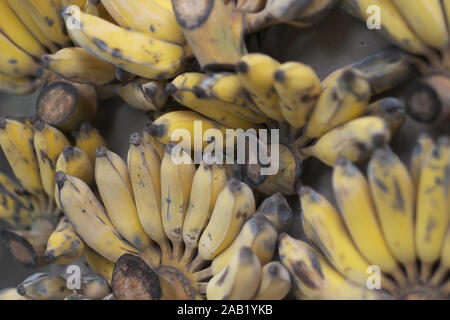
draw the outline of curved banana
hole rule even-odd
[[[72,293],[67,287],[67,283],[65,279],[61,277],[48,274],[44,273],[35,273],[27,278],[20,284],[18,285],[17,290],[18,293],[28,299],[37,300],[63,300],[67,296]]]
[[[79,45],[101,59],[117,66],[129,72],[146,78],[155,79],[166,79],[172,77],[183,67],[183,63],[186,56],[186,52],[185,48],[179,45],[152,38],[143,33],[122,28],[100,18],[81,12],[77,6],[70,6],[64,8],[62,13],[69,33]]]
[[[80,129],[76,137],[76,146],[85,152],[88,156],[92,164],[94,164],[96,159],[95,153],[98,146],[106,147],[107,145],[106,141],[101,135],[96,128],[92,127],[89,122],[83,122],[80,127]]]
[[[165,89],[167,81],[159,80],[153,81],[145,79],[139,79],[133,81],[118,83],[120,84],[115,85],[115,90],[124,101],[131,106],[143,110],[161,110],[166,104],[168,99],[168,95]]]
[[[413,150],[412,155],[410,160],[409,171],[411,176],[412,182],[414,189],[414,193],[417,194],[421,173],[424,166],[426,160],[434,147],[434,143],[432,138],[427,134],[421,134],[418,138],[415,148]]]
[[[27,77],[19,78],[11,77],[6,75],[0,74],[0,91],[17,95],[25,95],[31,93],[37,89],[42,83],[42,79],[38,78],[31,78]]]
[[[280,300],[284,298],[289,292],[291,288],[291,279],[288,271],[279,261],[273,261],[263,266],[261,273],[261,281],[257,292],[253,300]]]

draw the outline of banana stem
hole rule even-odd
[[[399,287],[405,287],[407,283],[406,277],[405,276],[403,272],[397,267],[394,271],[390,273],[394,279],[397,283]]]
[[[390,279],[383,275],[382,274],[381,281],[381,287],[385,290],[392,295],[395,295],[397,292],[397,287],[394,282],[390,280]]]
[[[183,247],[183,242],[181,241],[172,241],[172,257],[176,262],[180,261],[182,255]]]
[[[168,240],[164,240],[158,243],[158,244],[160,248],[161,252],[162,259],[163,263],[166,261],[171,259],[172,253],[172,249]]]
[[[433,66],[435,68],[440,69],[442,65],[442,62],[438,54],[432,49],[428,50],[427,49],[426,55],[432,67]]]
[[[424,75],[429,73],[430,71],[430,66],[422,59],[417,57],[413,57],[411,60],[412,64]]]
[[[197,272],[193,273],[194,279],[197,281],[201,281],[210,278],[214,275],[213,271],[211,267],[209,267],[207,268]]]
[[[411,283],[415,282],[417,278],[418,274],[417,266],[416,266],[415,262],[408,263],[410,264],[405,265],[406,272],[408,281]]]
[[[205,263],[205,260],[198,254],[191,263],[188,267],[188,269],[190,272],[194,272],[194,271],[198,270],[199,267]]]
[[[432,263],[430,263],[422,262],[421,266],[420,275],[420,280],[423,282],[421,283],[426,283],[430,277],[432,269]]]
[[[442,54],[442,63],[444,67],[447,71],[450,71],[450,47],[440,53]]]
[[[450,294],[450,280],[448,280],[445,284],[441,286],[442,290],[446,296],[449,296]]]
[[[202,295],[206,294],[206,291],[208,283],[204,282],[199,282],[201,283],[197,283],[196,288],[198,293]]]
[[[432,277],[430,281],[430,283],[434,286],[438,286],[444,279],[448,271],[447,267],[446,267],[441,263],[438,267],[436,271]]]
[[[40,207],[40,213],[42,216],[46,216],[48,212],[47,213],[48,204],[47,200],[48,201],[47,197],[43,194],[42,194],[38,196]]]
[[[195,247],[187,247],[186,245],[185,250],[183,256],[180,262],[180,263],[182,266],[186,266],[191,262],[194,257],[196,249]]]

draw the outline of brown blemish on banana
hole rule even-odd
[[[193,30],[201,26],[205,22],[207,21],[210,14],[214,6],[215,2],[214,0],[200,0],[194,1],[176,0],[172,0],[173,8],[177,22],[183,28],[189,30]]]
[[[305,262],[303,261],[296,261],[288,260],[292,267],[293,271],[293,272],[300,280],[303,284],[312,289],[316,289],[317,287],[313,280],[310,279],[310,276],[308,268]]]

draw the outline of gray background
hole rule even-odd
[[[270,55],[282,62],[296,60],[311,65],[322,78],[339,67],[346,65],[373,53],[389,44],[379,34],[366,28],[364,24],[336,9],[331,15],[314,28],[300,29],[286,25],[272,27],[260,34],[261,51]],[[131,133],[142,130],[148,118],[140,111],[129,107],[117,98],[102,104],[94,124],[106,138],[111,149],[125,157],[128,147],[128,138]],[[429,132],[435,137],[444,132],[449,135],[448,127],[432,127],[418,124],[409,120],[392,142],[393,149],[401,155],[404,160],[408,159],[418,135],[422,132]],[[15,286],[36,270],[28,270],[12,260],[8,252],[0,244],[0,288]],[[330,189],[330,176],[331,170],[314,159],[304,162],[303,180],[304,184],[312,185],[332,200]],[[17,115],[30,115],[34,113],[34,104],[37,94],[24,97],[0,94],[0,116]],[[299,226],[298,211],[298,200],[293,196],[290,201],[296,213],[296,218],[292,224],[291,233],[298,235]],[[9,171],[8,165],[0,151],[0,162],[1,170]],[[5,226],[0,223],[0,229]]]

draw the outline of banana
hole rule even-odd
[[[359,162],[365,160],[375,149],[383,146],[389,142],[391,137],[388,125],[383,119],[372,116],[367,116],[356,119],[349,122],[328,132],[323,136],[313,145],[301,150],[304,155],[316,157],[329,166],[333,166],[338,157],[341,156],[355,162]]]
[[[121,27],[133,29],[145,33],[154,38],[165,41],[180,44],[184,44],[186,41],[176,20],[174,13],[163,7],[154,0],[138,1],[130,1],[126,2],[119,0],[101,0],[102,3],[110,14]]]
[[[163,228],[161,214],[161,161],[158,155],[152,146],[144,142],[140,134],[136,133],[130,136],[130,145],[127,160],[129,172],[135,200],[138,217],[143,229],[150,238],[158,243],[163,253],[167,253],[170,248]]]
[[[23,187],[28,191],[41,199],[45,195],[40,176],[38,161],[34,152],[33,142],[34,132],[26,125],[14,120],[2,118],[0,121],[0,144],[7,159],[15,175]]]
[[[188,154],[182,150],[177,155],[177,149],[175,143],[169,143],[166,147],[166,151],[161,163],[161,210],[163,227],[166,234],[173,246],[173,256],[177,261],[180,257],[183,241],[183,235],[182,230],[185,216],[189,203],[191,189],[195,172],[195,166],[192,160]]]
[[[77,233],[87,245],[107,259],[113,262],[117,261],[119,257],[126,253],[137,254],[137,250],[123,240],[112,225],[102,204],[98,201],[93,193],[85,183],[80,179],[69,176],[60,171],[55,174],[55,180],[58,186],[58,194],[59,200],[65,214],[74,227]]]
[[[24,52],[15,45],[8,37],[1,33],[0,34],[0,72],[8,76],[16,78],[21,78],[29,76],[42,77],[44,74],[44,69],[35,62],[31,56]]]
[[[360,285],[365,286],[367,279],[366,271],[369,266],[369,264],[355,246],[343,220],[330,202],[324,197],[309,187],[302,187],[300,191],[300,197],[302,212],[302,221],[307,237],[323,252],[334,267],[348,279]]]
[[[449,36],[447,30],[444,13],[443,13],[440,0],[418,0],[411,4],[411,1],[399,0],[392,0],[392,2],[398,9],[411,28],[423,42],[434,48],[439,49],[446,50],[449,43]]]
[[[111,284],[112,277],[114,269],[114,263],[106,259],[87,246],[85,246],[84,255],[85,259],[87,263],[90,268],[101,276],[110,284]]]
[[[212,278],[208,283],[206,291],[207,300],[243,300],[250,299],[256,294],[260,282],[261,272],[261,265],[259,260],[249,247],[242,247],[233,257],[229,265],[219,273]]]
[[[366,108],[370,97],[370,86],[367,80],[360,74],[351,70],[347,70],[340,75],[334,82],[328,85],[318,100],[316,105],[307,124],[303,139],[307,141],[310,139],[321,137],[332,129],[346,122],[361,116]]]
[[[47,48],[52,52],[56,52],[58,49],[56,44],[45,34],[35,22],[32,17],[29,11],[20,3],[23,1],[11,0],[6,0],[15,13],[20,19],[22,23],[26,26],[29,32],[31,32],[35,39],[40,43]]]
[[[225,170],[223,166],[219,164],[209,164],[202,162],[196,171],[193,179],[188,209],[187,210],[183,225],[183,239],[185,244],[186,250],[193,252],[197,248],[200,237],[202,233],[209,221],[219,194],[225,188],[227,181]]]
[[[281,112],[288,123],[295,128],[300,128],[305,125],[311,112],[322,92],[322,88],[320,80],[312,68],[299,62],[288,62],[281,65],[274,74],[274,86],[278,95]]]
[[[281,263],[277,261],[273,261],[263,266],[260,285],[256,294],[253,300],[280,300],[284,298],[289,292],[291,288],[291,281],[290,277],[289,272]]]
[[[264,200],[259,206],[255,214],[255,216],[261,215],[271,223],[278,233],[286,232],[291,224],[293,213],[285,197],[280,193],[276,193],[269,197]]]
[[[106,141],[100,134],[96,128],[92,127],[89,122],[83,122],[80,127],[80,129],[76,138],[76,146],[85,152],[88,156],[92,164],[96,163],[95,162],[96,157],[95,155],[97,147],[100,146],[106,147],[107,145]]]
[[[71,42],[65,31],[64,25],[60,13],[62,8],[61,3],[57,0],[17,0],[21,5],[24,8],[28,11],[34,21],[44,34],[45,34],[54,42],[63,47],[67,46]]]
[[[82,295],[90,299],[94,300],[98,300],[102,299],[111,293],[111,289],[109,287],[107,282],[104,278],[97,275],[88,274],[82,277],[81,289],[80,291]]]
[[[56,228],[49,237],[46,250],[44,254],[44,257],[48,262],[60,264],[67,264],[79,258],[83,253],[85,245],[81,238],[76,233],[73,227],[67,219],[64,216],[59,222]]]
[[[39,59],[42,55],[46,54],[46,49],[37,41],[33,35],[20,20],[20,19],[15,13],[6,0],[2,0],[0,3],[0,30],[4,36],[13,41],[15,45],[31,56]]]
[[[421,134],[418,138],[415,148],[413,150],[412,155],[410,160],[409,171],[411,176],[412,184],[414,188],[414,192],[416,195],[418,190],[421,173],[424,166],[425,162],[432,150],[434,146],[433,139],[427,134]]]
[[[150,81],[146,79],[139,79],[137,80],[120,83],[115,86],[116,91],[125,102],[131,106],[143,110],[161,110],[166,105],[168,98],[165,88],[166,82],[162,80]]]
[[[378,31],[396,45],[405,50],[417,54],[425,54],[428,50],[426,44],[422,40],[426,42],[425,39],[421,39],[415,34],[419,34],[414,30],[412,30],[406,21],[402,18],[403,10],[398,10],[395,5],[395,1],[389,0],[380,0],[376,1],[370,0],[344,0],[341,2],[343,9],[358,18],[367,22],[373,12],[367,9],[374,4],[379,8],[381,28]]]
[[[33,78],[25,77],[19,78],[11,77],[6,75],[0,74],[0,91],[17,95],[24,95],[32,93],[34,91],[41,85],[42,81],[40,78]]]
[[[150,37],[146,34],[139,32],[122,28],[100,18],[81,12],[79,8],[75,6],[67,6],[62,12],[68,31],[78,44],[99,58],[105,61],[115,65],[129,72],[145,78],[156,79],[166,79],[174,76],[183,66],[184,59],[187,55],[186,50],[183,46],[163,41]]]
[[[17,290],[18,293],[28,299],[37,300],[63,300],[67,296],[72,293],[67,287],[66,281],[64,278],[44,273],[35,273],[27,278],[20,284],[18,285]]]
[[[344,158],[339,158],[336,162],[334,168],[332,182],[335,197],[346,226],[356,246],[369,263],[373,265],[377,265],[385,272],[393,275],[400,284],[404,284],[405,280],[396,260],[392,254],[385,240],[371,195],[369,185],[363,174],[359,171],[357,167],[348,160]]]
[[[113,82],[115,79],[115,66],[99,59],[83,48],[75,47],[71,47],[62,49],[54,54],[42,56],[41,61],[42,65],[59,75],[63,78],[70,81],[80,83],[96,85],[104,85]]]
[[[258,127],[254,124],[263,122],[265,118],[251,110],[229,102],[217,99],[207,99],[202,95],[203,91],[200,91],[198,86],[205,78],[205,74],[194,72],[186,72],[176,77],[167,87],[167,92],[178,102],[199,113],[231,128],[241,128],[245,130],[249,128]]]
[[[385,120],[390,128],[391,135],[394,136],[404,124],[406,120],[406,112],[403,101],[396,98],[383,98],[372,103],[368,106],[362,116],[376,116],[381,118]]]
[[[6,288],[1,290],[0,291],[0,301],[3,300],[27,300],[26,298],[21,295],[18,294],[16,288]]]
[[[54,178],[57,158],[61,153],[66,145],[70,145],[70,143],[62,132],[40,120],[38,120],[34,125],[35,129],[34,136],[34,148],[37,156],[42,184],[47,196],[53,199],[54,197],[55,185]]]
[[[280,66],[280,63],[269,56],[257,53],[244,55],[236,65],[236,69],[237,75],[243,86],[248,92],[254,102],[263,113],[272,119],[279,121],[284,121],[283,115],[279,107],[279,100],[274,87],[274,74]]]
[[[116,154],[103,147],[98,147],[96,152],[95,173],[95,180],[102,200],[111,221],[117,232],[135,247],[142,250],[150,246],[151,241],[141,226],[134,200],[134,196],[131,181],[126,163]]]
[[[235,179],[228,180],[227,186],[220,192],[213,211],[210,220],[200,238],[198,248],[199,255],[205,260],[212,260],[230,245],[238,234],[242,226],[247,219],[251,218],[255,211],[255,201],[252,190],[245,184]]]
[[[279,253],[282,263],[289,271],[292,279],[295,296],[301,295],[310,299],[331,300],[341,300],[345,299],[352,300],[378,299],[382,296],[372,290],[368,290],[363,286],[359,286],[347,280],[331,266],[325,258],[313,248],[303,241],[294,239],[284,233],[280,238],[279,245]]]
[[[92,164],[87,154],[81,149],[76,147],[70,146],[65,146],[62,152],[59,156],[56,162],[56,171],[62,171],[67,174],[81,179],[88,185],[92,185],[94,178],[94,169]]]
[[[440,256],[440,261],[439,265],[430,281],[430,283],[434,285],[438,285],[444,281],[448,271],[450,268],[450,225],[447,229],[443,242],[441,251]]]
[[[404,265],[410,279],[414,279],[416,275],[415,267],[416,261],[416,253],[414,239],[414,211],[415,201],[413,184],[407,169],[396,155],[387,147],[374,152],[369,163],[367,170],[367,174],[370,186],[370,190],[373,198],[377,213],[378,220],[380,224],[387,244],[394,257]]]
[[[165,151],[165,145],[162,143],[156,138],[152,136],[151,136],[149,132],[151,127],[151,123],[148,123],[143,131],[143,135],[142,137],[144,142],[151,145],[155,150],[159,156],[160,160],[163,158]]]
[[[449,195],[448,186],[450,159],[450,142],[449,138],[445,136],[439,139],[426,159],[420,174],[420,180],[417,195],[416,220],[415,229],[415,236],[417,255],[422,262],[421,279],[425,280],[428,278],[431,266],[439,257],[441,252],[442,244],[449,222],[450,217],[449,212]]]

